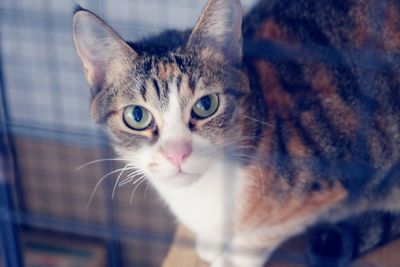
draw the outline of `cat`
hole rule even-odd
[[[307,231],[310,237],[308,241],[308,245],[305,252],[309,267],[345,267],[350,266],[352,260],[363,254],[384,244],[396,237],[400,236],[400,213],[396,214],[380,211],[370,211],[364,213],[351,216],[335,224],[326,223],[318,224]]]
[[[320,222],[333,223],[353,215],[372,210],[396,213],[400,211],[400,39],[400,3],[393,0],[326,1],[312,0],[261,0],[244,18],[240,0],[209,0],[194,29],[186,31],[167,31],[158,36],[134,43],[127,43],[103,20],[89,11],[78,7],[73,15],[73,39],[91,90],[91,115],[96,122],[105,126],[116,152],[144,174],[168,205],[175,217],[197,235],[196,251],[211,266],[261,267],[282,242]]]

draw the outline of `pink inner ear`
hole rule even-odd
[[[105,74],[111,71],[116,71],[109,65],[113,62],[125,62],[129,59],[136,58],[137,55],[122,39],[113,29],[97,16],[89,12],[81,11],[74,15],[73,22],[74,40],[77,51],[80,57],[87,80],[91,87],[102,87],[105,80]]]
[[[191,155],[192,151],[192,146],[190,142],[186,141],[170,141],[166,143],[161,147],[161,151],[164,156],[171,162],[175,165],[180,167],[189,156]]]
[[[82,65],[86,78],[88,82],[91,87],[95,85],[96,81],[96,79],[94,71],[94,67],[87,58],[83,55],[80,56]]]
[[[83,69],[87,80],[90,86],[90,87],[94,88],[100,86],[104,82],[104,78],[106,69],[105,63],[95,59],[91,58],[90,51],[87,51],[87,48],[83,47],[82,49],[78,49],[78,53],[79,53]]]

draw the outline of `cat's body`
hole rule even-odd
[[[373,209],[400,212],[400,52],[400,5],[395,1],[347,1],[338,5],[333,1],[262,1],[244,19],[244,47],[242,47],[241,8],[238,0],[210,0],[193,32],[170,32],[171,44],[157,43],[157,38],[128,46],[101,20],[87,11],[76,11],[74,18],[74,40],[93,94],[92,113],[95,120],[107,124],[116,151],[144,173],[167,202],[176,217],[198,235],[198,253],[214,267],[223,266],[224,262],[239,267],[260,267],[274,249],[283,241],[318,221],[338,221],[351,214]]]

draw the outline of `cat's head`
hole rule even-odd
[[[136,51],[119,37],[105,22],[95,15],[85,10],[76,11],[73,19],[74,41],[92,92],[91,113],[96,122],[105,124],[112,138],[116,151],[152,179],[176,186],[188,185],[199,179],[212,165],[226,160],[227,151],[232,151],[241,144],[249,125],[243,115],[244,102],[249,92],[249,83],[245,74],[240,68],[242,57],[242,35],[241,31],[242,11],[239,0],[210,0],[190,36],[181,47],[162,53],[146,53],[146,51]]]

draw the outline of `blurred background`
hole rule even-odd
[[[75,1],[29,0],[0,0],[0,195],[1,265],[9,267],[26,266],[30,267],[109,266],[159,266],[166,254],[175,230],[175,221],[155,192],[144,183],[140,184],[131,200],[136,185],[117,188],[113,197],[114,185],[118,173],[109,173],[122,167],[117,161],[99,159],[111,159],[115,156],[100,128],[91,122],[89,115],[89,91],[72,42],[72,13]],[[90,0],[76,2],[107,20],[125,39],[133,41],[169,28],[185,29],[194,25],[206,0]],[[247,10],[255,0],[241,0]],[[91,161],[96,162],[78,168]],[[93,192],[93,200],[88,203]]]

